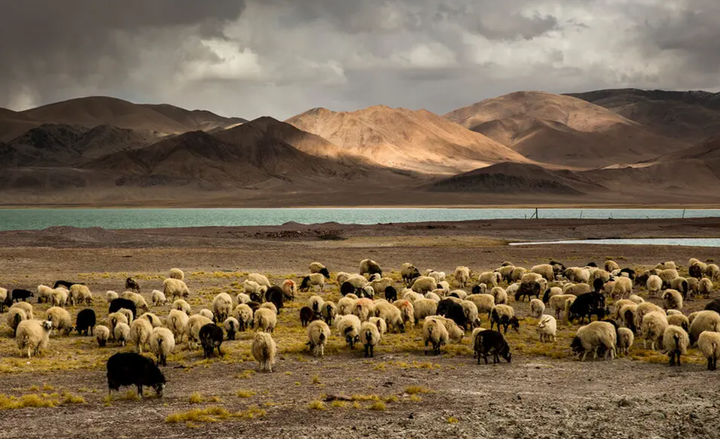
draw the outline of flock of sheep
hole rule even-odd
[[[383,275],[383,270],[372,260],[362,260],[358,274],[339,272],[333,276],[342,296],[336,303],[314,294],[300,310],[299,321],[307,330],[307,344],[312,354],[322,357],[333,328],[352,350],[359,343],[369,358],[388,331],[401,332],[421,322],[425,353],[440,353],[444,345],[470,335],[477,360],[511,361],[511,350],[504,336],[510,327],[518,331],[521,321],[511,303],[529,300],[529,315],[538,319],[537,330],[540,342],[556,343],[558,321],[588,323],[578,328],[570,347],[581,360],[589,354],[611,358],[629,352],[637,335],[642,337],[644,345],[666,352],[671,365],[679,365],[689,346],[696,344],[708,361],[708,369],[714,370],[720,353],[720,299],[709,302],[705,310],[683,315],[684,301],[700,295],[709,299],[720,273],[718,266],[690,259],[687,277],[681,277],[674,262],[665,262],[640,274],[607,260],[602,268],[592,263],[582,267],[567,267],[556,261],[527,269],[506,262],[496,269],[474,276],[469,267],[457,267],[451,275],[429,269],[423,274],[409,262],[400,268],[401,283]],[[251,350],[260,371],[272,372],[278,348],[272,336],[285,303],[295,300],[297,291],[322,290],[333,280],[326,266],[314,261],[299,286],[289,278],[276,287],[263,274],[251,273],[242,284],[243,291],[234,298],[227,293],[216,294],[209,308],[193,314],[186,299],[191,295],[182,270],[173,268],[163,283],[163,291],[151,291],[149,304],[135,279],[127,278],[124,293],[106,292],[109,309],[107,325],[98,324],[92,308],[80,310],[74,323],[66,307],[93,303],[93,296],[86,284],[59,281],[52,287],[40,285],[36,291],[0,289],[0,312],[8,306],[6,322],[13,331],[20,354],[29,358],[46,348],[53,333],[69,335],[73,331],[96,338],[100,348],[112,341],[122,346],[131,342],[140,354],[146,349],[155,355],[157,365],[166,365],[168,356],[184,341],[190,351],[202,346],[206,358],[220,351],[224,339],[234,340],[238,332],[255,329]],[[51,305],[44,319],[36,319],[30,297]],[[166,316],[158,317],[149,309],[171,302],[173,307]],[[662,299],[662,307],[633,293],[638,285],[646,289],[649,298]],[[486,315],[490,322],[489,329],[479,326]]]

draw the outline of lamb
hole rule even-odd
[[[366,298],[362,298],[357,300],[353,309],[352,314],[358,317],[361,322],[366,322],[373,311],[374,313],[374,305],[372,300]]]
[[[129,328],[129,324],[128,326],[129,321],[126,315],[118,311],[119,312],[112,313],[108,315],[108,325],[112,338],[114,338],[116,326],[120,323],[124,323]]]
[[[254,324],[258,331],[269,332],[273,332],[275,327],[277,324],[277,316],[272,310],[265,308],[260,308],[255,312],[254,319]]]
[[[71,317],[69,313],[65,309],[57,307],[51,307],[47,312],[47,319],[51,321],[53,325],[53,330],[64,333],[65,335],[69,335],[73,328],[71,321]]]
[[[541,342],[549,341],[556,342],[557,323],[556,319],[549,315],[543,315],[540,319],[538,326],[538,330]]]
[[[136,309],[147,311],[150,309],[144,297],[137,293],[135,293],[130,291],[126,291],[122,293],[120,297],[125,299],[130,300],[135,304]]]
[[[130,340],[130,327],[126,323],[120,322],[115,325],[113,332],[115,340],[120,343],[121,347],[125,347],[128,340]]]
[[[43,322],[36,320],[23,320],[18,324],[16,332],[16,342],[21,355],[27,354],[29,360],[33,354],[37,355],[46,348],[49,342],[49,335],[52,328],[52,322],[49,320]]]
[[[130,327],[130,338],[136,346],[138,353],[143,354],[143,348],[149,341],[150,336],[153,331],[153,328],[150,322],[146,319],[135,319]]]
[[[185,328],[185,333],[187,337],[189,350],[197,349],[197,344],[200,340],[200,331],[202,327],[213,322],[212,319],[206,317],[199,314],[197,314],[189,317],[187,324]]]
[[[230,315],[232,311],[232,307],[233,303],[232,299],[230,295],[226,293],[218,293],[214,298],[212,304],[212,310],[215,316],[217,322],[224,322]]]
[[[437,355],[440,354],[441,346],[447,344],[449,339],[449,334],[444,324],[437,319],[427,318],[423,325],[423,341],[425,348],[425,355],[428,355],[428,345],[432,343],[432,352]]]
[[[273,372],[277,350],[276,344],[269,333],[261,332],[256,332],[251,348],[253,356],[258,362],[258,372]]]
[[[364,275],[362,274],[367,274],[371,275],[376,273],[382,275],[382,270],[378,264],[374,261],[369,259],[365,259],[361,261],[359,269],[359,274]]]
[[[590,274],[589,270],[583,268],[577,267],[571,267],[566,269],[564,273],[565,277],[570,281],[576,283],[583,283],[587,284],[589,281]]]
[[[215,320],[214,313],[208,309],[206,308],[202,308],[198,313],[198,315],[202,316],[210,320],[210,321],[214,321]]]
[[[68,290],[61,288],[57,288],[52,291],[51,296],[51,302],[54,307],[63,307],[67,304],[68,298]]]
[[[414,325],[415,321],[414,316],[414,307],[412,303],[406,300],[398,300],[394,302],[393,301],[393,305],[400,310],[400,314],[402,319],[403,325],[409,325],[411,329]]]
[[[321,314],[323,319],[327,325],[331,325],[336,317],[337,315],[337,306],[331,301],[327,301],[323,303]]]
[[[182,299],[179,299],[174,301],[172,305],[172,309],[178,310],[183,312],[189,316],[192,312],[191,307],[186,301]]]
[[[314,356],[324,357],[324,348],[331,332],[329,326],[324,322],[320,320],[316,320],[309,324],[307,331],[308,341],[307,343]]]
[[[720,356],[720,333],[709,331],[703,331],[699,336],[697,343],[699,349],[707,359],[707,370],[713,371],[716,370],[717,364],[717,360]]]
[[[119,298],[119,296],[117,292],[108,290],[106,293],[106,299],[108,303],[112,302],[114,300]]]
[[[418,322],[426,317],[437,314],[437,309],[438,303],[430,299],[421,299],[413,302],[414,314],[414,320]]]
[[[456,283],[460,288],[464,288],[467,284],[471,277],[469,268],[464,266],[457,266],[453,273],[453,278],[455,279]]]
[[[71,305],[73,306],[77,303],[82,304],[83,302],[88,305],[92,305],[92,294],[87,286],[79,284],[75,284],[70,287],[69,292],[69,300]]]
[[[611,297],[616,298],[620,298],[629,297],[632,293],[633,286],[633,282],[630,278],[624,277],[619,277],[615,279],[615,282],[611,292]]]
[[[93,336],[93,328],[96,324],[96,317],[95,312],[91,309],[84,309],[77,314],[76,320],[76,324],[74,328],[79,334],[87,336]]]
[[[474,351],[479,365],[481,357],[483,358],[486,364],[488,364],[487,355],[492,354],[493,356],[493,364],[497,364],[500,362],[499,357],[502,356],[509,364],[511,361],[511,356],[510,349],[503,335],[499,331],[484,330],[476,333],[474,337]]]
[[[615,326],[608,322],[600,321],[595,321],[579,328],[571,344],[571,349],[575,355],[582,355],[580,361],[584,360],[588,352],[593,352],[595,360],[598,355],[598,350],[602,348],[606,351],[605,358],[609,354],[612,360],[616,355],[617,337]]]
[[[143,386],[148,386],[153,387],[158,397],[162,397],[166,382],[165,377],[158,367],[152,360],[137,353],[118,353],[110,357],[107,363],[107,373],[109,393],[114,390],[118,391],[121,386],[135,385],[139,396],[144,399],[143,390]]]
[[[151,294],[151,300],[153,304],[153,306],[162,306],[166,304],[167,300],[165,294],[158,290],[153,290]]]
[[[634,342],[634,335],[632,331],[628,328],[617,328],[617,348],[618,354],[622,354],[627,356],[629,354],[629,350],[632,346]]]
[[[109,328],[103,325],[97,325],[94,329],[95,336],[99,346],[101,348],[106,346],[107,342],[110,338],[110,332]]]
[[[166,328],[159,327],[153,329],[150,335],[148,343],[151,351],[157,358],[157,365],[167,366],[167,357],[173,352],[175,345],[175,339],[172,332]]]
[[[190,292],[187,286],[184,281],[177,279],[172,278],[164,279],[163,286],[163,292],[167,298],[168,297],[175,299],[176,297],[185,298],[189,297]]]
[[[221,328],[213,323],[206,323],[199,329],[199,336],[205,359],[209,359],[213,354],[215,349],[218,349],[218,354],[221,358],[223,355],[221,348],[224,336],[222,328]]]
[[[167,319],[167,323],[168,329],[170,329],[177,343],[181,343],[186,330],[189,318],[185,312],[175,309],[170,311]]]
[[[558,295],[551,297],[548,304],[551,309],[555,310],[556,319],[560,319],[560,313],[566,309],[566,302],[569,300],[575,301],[576,296],[571,294],[561,294],[563,295]]]
[[[227,340],[235,340],[236,334],[239,330],[240,326],[238,320],[233,317],[228,317],[222,324],[223,328],[224,328],[227,335]]]
[[[175,279],[183,281],[185,276],[184,277],[184,273],[181,269],[177,268],[171,268],[169,272],[169,278]]]
[[[532,317],[539,318],[542,316],[545,309],[545,305],[542,301],[536,298],[530,301],[530,314]]]
[[[689,338],[692,345],[696,343],[700,334],[704,331],[720,332],[720,314],[714,311],[705,310],[698,312],[692,320],[693,315],[691,314],[688,318],[690,322]]]
[[[53,289],[48,286],[44,285],[38,285],[37,289],[38,299],[38,303],[49,302],[51,301]],[[16,299],[13,291],[13,301],[15,302],[19,300],[23,300],[23,301],[27,300],[27,297],[33,297],[32,292],[24,298],[20,298]]]
[[[357,316],[351,315],[345,315],[336,322],[336,327],[340,336],[344,336],[347,344],[352,349],[354,349],[354,344],[360,341],[360,337],[361,323]]]
[[[670,309],[681,310],[683,307],[683,298],[682,294],[678,291],[673,289],[667,289],[663,294],[662,298],[664,303],[664,307],[666,310]]]
[[[541,264],[532,267],[530,271],[531,273],[535,273],[539,274],[544,278],[549,281],[551,281],[555,278],[553,266],[549,264]]]
[[[506,292],[503,288],[499,287],[493,287],[490,293],[494,298],[495,305],[500,304],[506,304],[508,300],[508,297]]]
[[[290,300],[294,300],[297,292],[297,286],[294,281],[290,279],[285,279],[281,285],[281,288],[284,294],[284,300],[286,301]],[[329,275],[327,277],[329,280]]]
[[[704,298],[709,299],[711,294],[713,291],[713,285],[711,280],[707,278],[703,278],[699,280],[698,291],[698,293],[704,297]]]
[[[323,274],[326,278],[330,279],[330,274],[326,267],[322,263],[318,262],[313,262],[309,265],[309,269],[310,273],[318,273]]]
[[[17,332],[17,328],[20,322],[30,319],[24,309],[17,307],[11,307],[6,318],[7,324],[13,331],[13,336],[16,336]]]
[[[304,277],[300,285],[299,290],[302,291],[309,291],[310,287],[319,286],[322,292],[324,288],[325,278],[322,274],[318,273],[314,273]]]
[[[424,294],[431,291],[435,290],[437,287],[437,283],[434,278],[425,276],[420,277],[416,278],[411,287],[411,289],[419,294]]]
[[[514,309],[510,306],[501,304],[494,307],[491,317],[491,331],[494,325],[497,325],[498,332],[500,329],[500,325],[503,325],[505,335],[510,326],[518,332],[519,332],[519,319],[514,314]]]
[[[253,325],[253,312],[251,308],[246,303],[242,303],[235,307],[233,312],[234,316],[237,320],[239,325],[239,331],[245,331],[248,327]]]
[[[670,366],[675,366],[673,365],[681,366],[681,355],[687,354],[687,349],[689,342],[688,334],[681,327],[670,325],[664,330],[663,341],[664,350],[668,353]]]
[[[642,319],[642,333],[644,338],[643,345],[646,350],[647,346],[647,342],[650,341],[651,346],[651,350],[655,350],[656,344],[661,338],[669,325],[665,314],[657,311],[653,311],[644,315]]]

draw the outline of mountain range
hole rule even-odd
[[[720,94],[618,89],[563,95],[534,91],[518,92],[486,100],[440,115],[428,111],[376,106],[350,112],[337,112],[318,107],[281,121],[266,116],[250,121],[237,117],[224,117],[205,110],[188,110],[169,105],[142,105],[107,97],[78,98],[19,112],[0,108],[0,205],[247,205],[270,206],[297,205],[474,204],[712,204],[720,202]]]

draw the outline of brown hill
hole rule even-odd
[[[616,90],[601,90],[584,93],[579,93],[568,95],[591,102],[648,127],[658,134],[690,143],[695,143],[712,136],[720,135],[720,93],[712,93],[697,91],[679,92],[656,90],[618,89]]]
[[[445,117],[474,131],[482,133],[508,146],[531,160],[552,164],[583,168],[601,167],[616,163],[631,163],[683,148],[683,144],[655,135],[641,125],[616,114],[604,108],[576,98],[541,92],[517,92],[477,103],[448,113]]]
[[[0,141],[4,141],[6,142],[19,136],[31,129],[40,125],[40,122],[29,119],[26,115],[4,108],[0,108]]]
[[[350,153],[360,155],[374,163],[384,166],[427,173],[444,174],[460,172],[504,161],[527,162],[525,158],[504,146],[480,134],[472,132],[446,119],[425,110],[416,111],[378,106],[352,112],[335,112],[322,108],[314,109],[291,118],[286,121],[301,130],[321,136]]]
[[[195,131],[199,130],[207,132],[224,129],[247,122],[247,120],[240,118],[229,118],[223,117],[206,110],[188,110],[178,107],[166,104],[144,104],[143,107],[149,108],[179,123],[190,130]]]
[[[606,189],[587,179],[568,171],[550,171],[542,167],[530,164],[502,163],[461,174],[435,182],[425,187],[432,191],[455,192],[513,193],[523,194],[536,193],[564,195],[580,195],[586,192],[602,192]]]

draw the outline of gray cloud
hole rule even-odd
[[[659,0],[549,0],[541,3],[530,0],[217,0],[127,0],[119,3],[90,0],[1,0],[3,9],[0,19],[0,105],[21,108],[81,95],[104,94],[141,102],[165,102],[192,108],[206,108],[224,114],[251,117],[267,114],[283,118],[319,105],[345,111],[376,104],[428,109],[440,113],[489,97],[517,90],[529,89],[565,92],[614,87],[720,89],[720,4],[715,0],[688,0],[682,3]]]

